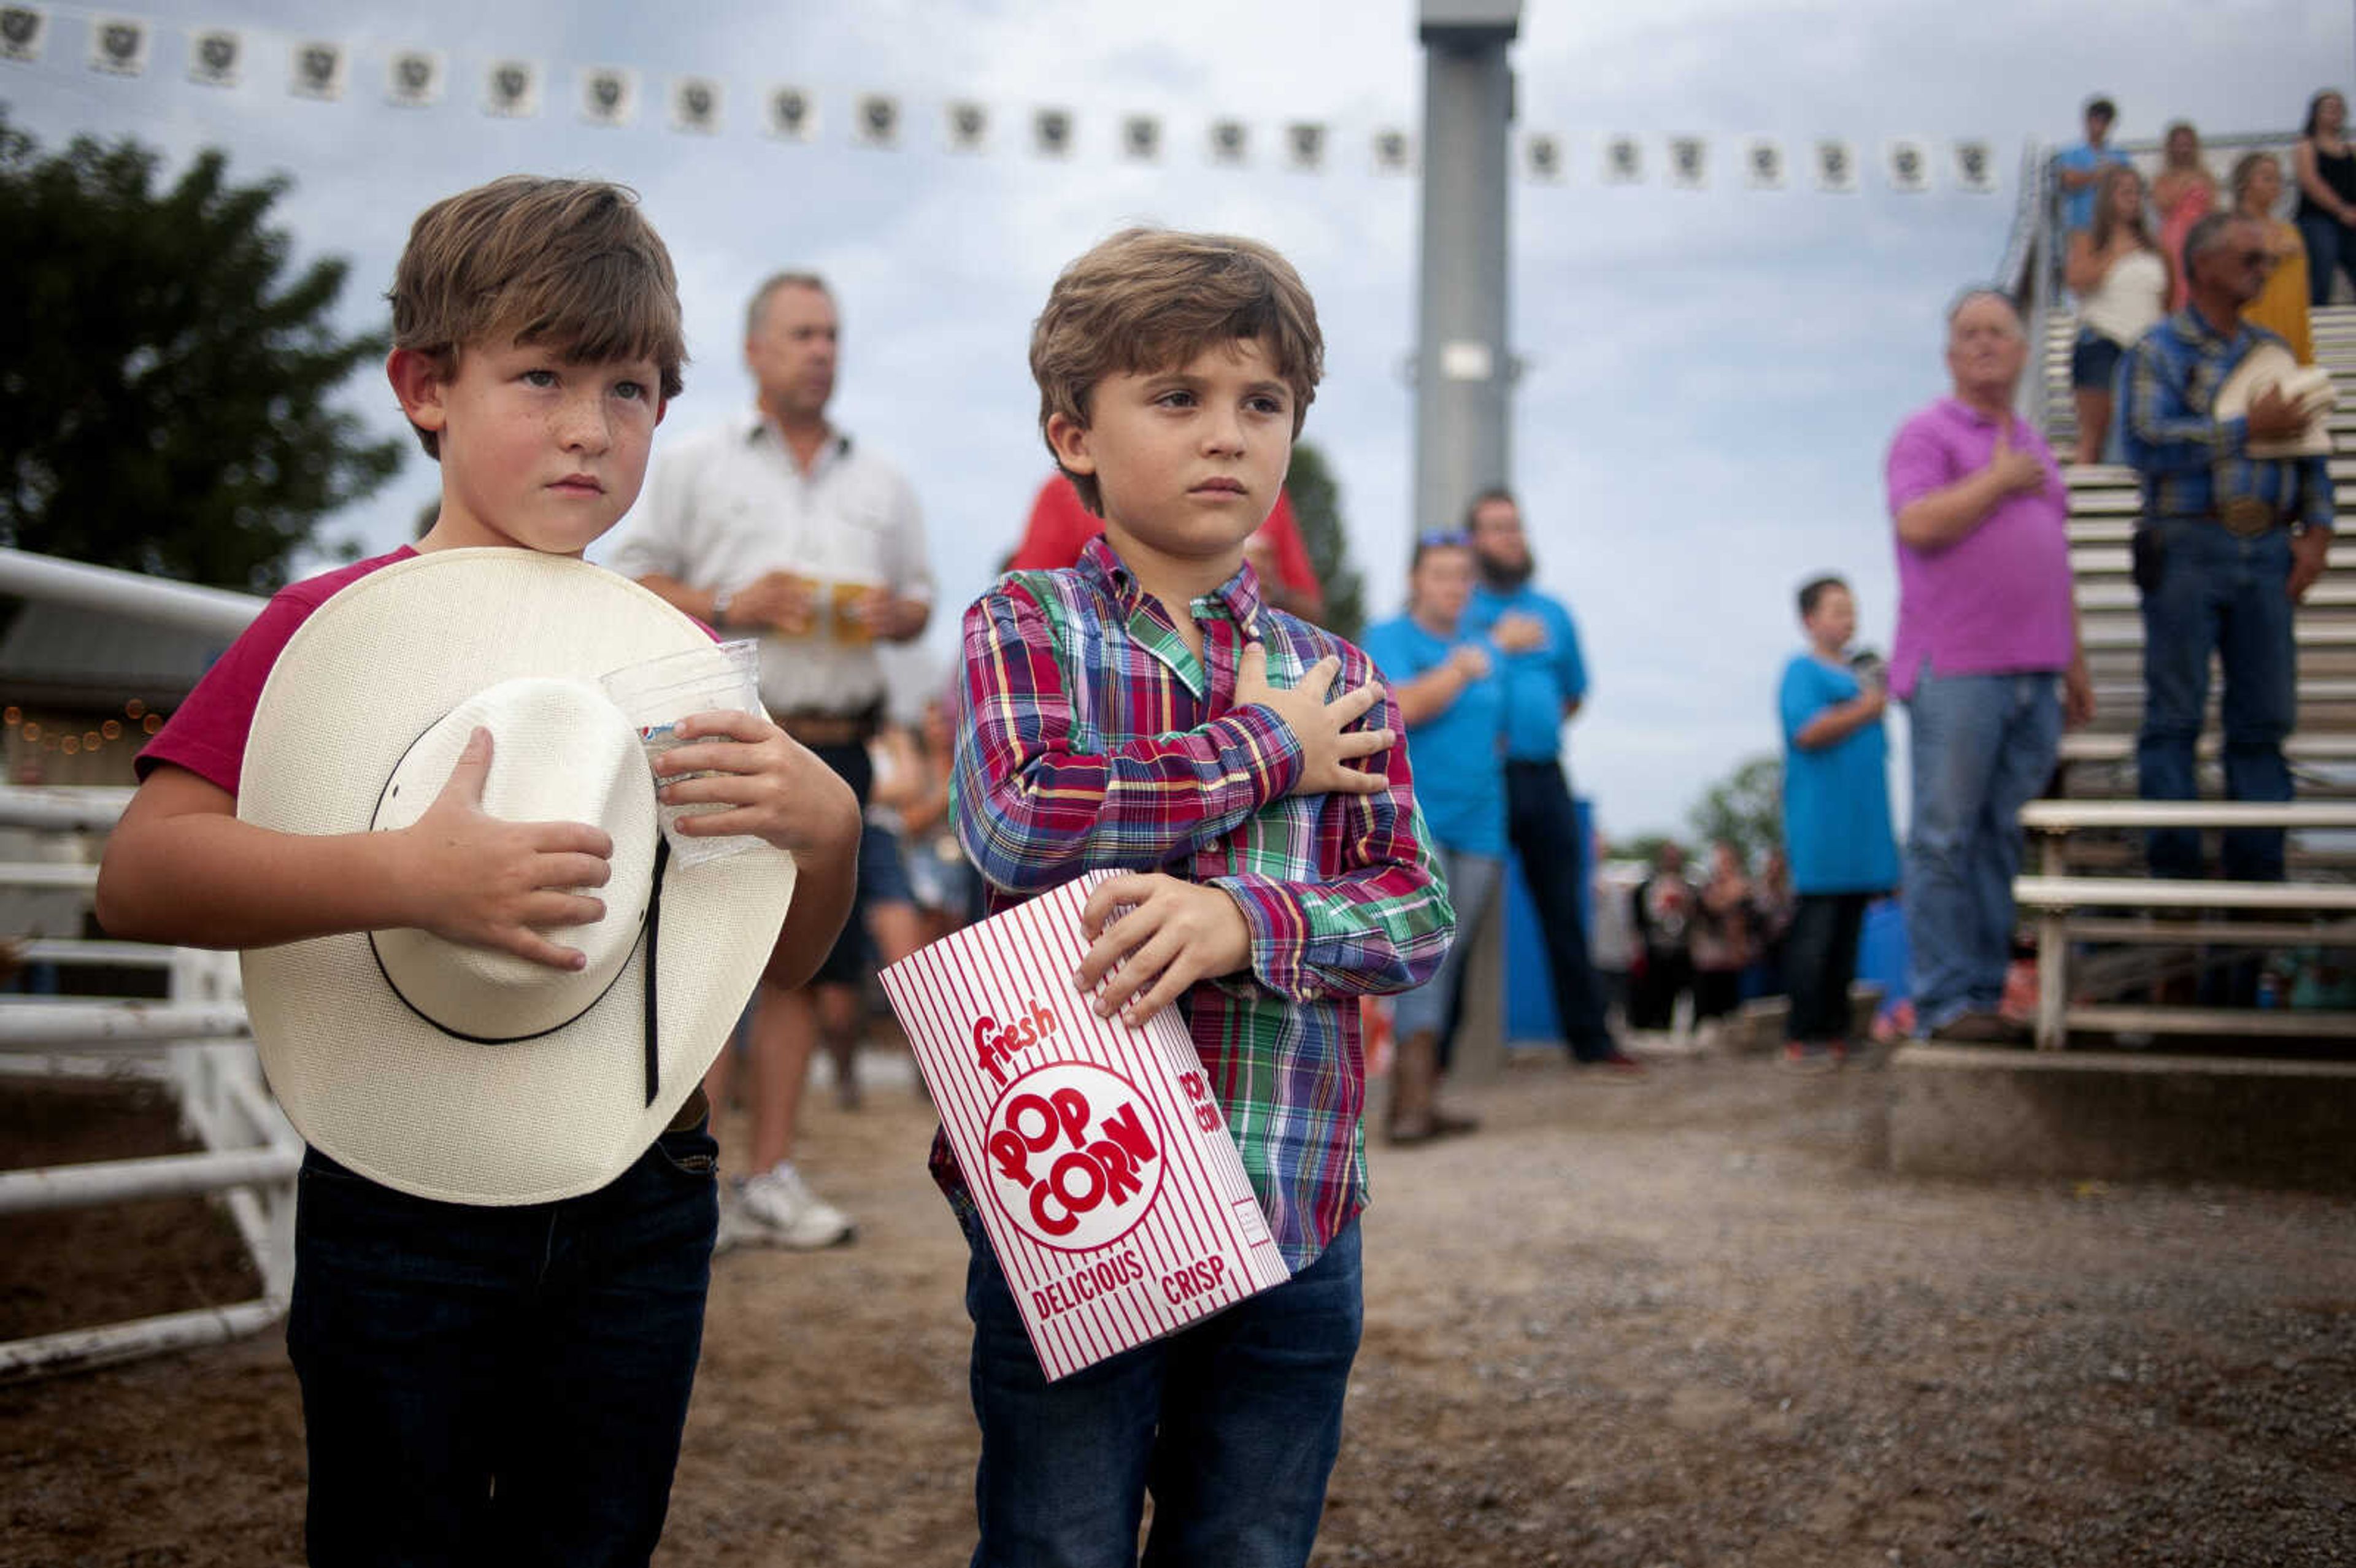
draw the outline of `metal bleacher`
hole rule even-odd
[[[2058,795],[2025,811],[2035,865],[2016,887],[2023,914],[2037,924],[2040,976],[2038,1044],[2052,1050],[2087,1033],[2130,1039],[2162,1034],[2211,1039],[2356,1042],[2356,1012],[2319,1009],[2223,1010],[2156,1000],[2201,971],[2256,949],[2356,947],[2356,308],[2336,305],[2312,315],[2317,360],[2332,373],[2341,401],[2330,422],[2340,527],[2326,577],[2307,596],[2295,621],[2298,651],[2297,727],[2286,747],[2299,798],[2292,806],[2244,806],[2224,802],[2217,764],[2219,679],[2213,677],[2201,750],[2203,803],[2191,806],[2136,801],[2135,740],[2143,705],[2141,619],[2130,571],[2130,540],[2141,501],[2133,472],[2118,465],[2067,466],[2072,566],[2085,647],[2098,702],[2094,724],[2063,739]],[[2231,826],[2281,826],[2290,832],[2286,883],[2156,883],[2144,873],[2143,834],[2158,824],[2202,827],[2214,866],[2216,832]],[[2042,340],[2041,376],[2029,400],[2058,453],[2067,458],[2075,443],[2068,376],[2075,321],[2065,307],[2044,301],[2031,315]]]

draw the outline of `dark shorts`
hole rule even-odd
[[[874,902],[916,902],[899,837],[896,832],[871,822],[864,826],[862,838],[857,900],[862,909]]]
[[[870,967],[870,947],[862,913],[870,892],[862,842],[862,868],[853,909],[829,955],[812,978],[811,984],[860,985]],[[814,753],[850,784],[863,812],[873,783],[872,762],[863,743],[810,747]]]
[[[2072,356],[2072,384],[2074,389],[2108,391],[2113,386],[2117,367],[2126,351],[2124,346],[2091,329],[2081,328],[2074,342]]]

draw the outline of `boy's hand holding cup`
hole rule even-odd
[[[739,641],[669,655],[612,672],[602,678],[604,689],[637,731],[656,776],[659,824],[675,862],[683,868],[738,853],[768,840],[762,829],[775,812],[753,812],[755,789],[745,781],[761,778],[777,766],[775,757],[739,751],[737,745],[758,748],[770,737],[786,740],[762,709],[757,688],[758,643]]]

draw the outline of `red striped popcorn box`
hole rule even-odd
[[[1183,1327],[1289,1278],[1179,1010],[1167,1008],[1141,1029],[1097,1017],[1072,980],[1087,949],[1081,910],[1104,871],[1084,877],[925,948],[882,972],[883,986],[906,1033],[1045,1375],[1052,1381]]]

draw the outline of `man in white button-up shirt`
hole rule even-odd
[[[886,692],[875,642],[913,640],[925,631],[934,591],[917,503],[900,473],[827,421],[837,368],[839,318],[830,293],[815,274],[787,272],[765,282],[748,306],[744,357],[759,389],[757,408],[732,423],[682,439],[658,460],[642,504],[611,557],[611,566],[728,635],[761,638],[761,695],[776,720],[850,781],[864,805],[870,781],[867,751]],[[794,1123],[812,1051],[822,1030],[846,1068],[862,1027],[860,986],[869,964],[864,922],[855,917],[811,987],[791,994],[761,987],[750,1043],[752,1136],[746,1179],[723,1235],[807,1248],[849,1240],[851,1220],[810,1192],[793,1166]],[[724,1054],[712,1071],[717,1105],[729,1060]],[[871,896],[871,870],[863,859],[860,904]]]

